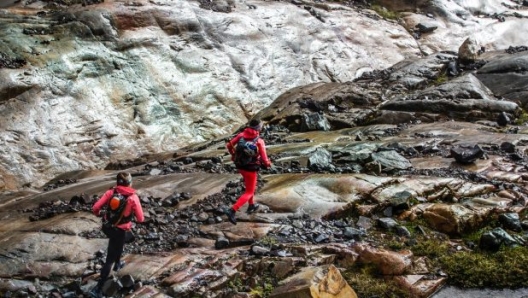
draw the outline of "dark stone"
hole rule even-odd
[[[450,152],[452,157],[456,160],[456,162],[463,164],[468,164],[472,163],[476,160],[484,156],[484,152],[481,148],[480,146],[476,145],[472,147],[470,147],[456,146],[451,148]]]
[[[127,274],[125,275],[123,275],[120,279],[121,285],[122,283],[123,288],[131,288],[133,287],[135,282],[133,277],[131,275]]]
[[[420,23],[415,26],[419,31],[421,33],[429,33],[434,31],[438,28],[437,26],[433,24],[424,23]]]
[[[318,243],[320,243],[325,242],[329,240],[329,236],[325,234],[321,234],[319,235],[315,238],[315,242]]]
[[[316,113],[304,114],[303,115],[303,116],[300,129],[301,132],[308,131],[314,131],[318,130],[323,131],[329,131],[331,128],[329,123],[324,114],[322,114],[315,112]]]
[[[500,126],[504,126],[508,125],[511,121],[507,114],[505,112],[501,112],[498,117],[497,120],[497,124]]]
[[[116,295],[119,290],[123,288],[123,287],[120,281],[119,280],[109,279],[104,283],[102,291],[104,295],[108,297],[112,297]]]
[[[447,75],[451,77],[457,76],[459,73],[456,61],[450,61],[447,65]]]
[[[500,149],[508,153],[514,153],[516,148],[514,144],[510,142],[504,142],[500,144]]]
[[[408,191],[402,191],[395,193],[395,195],[390,199],[390,203],[392,207],[392,210],[393,214],[399,214],[406,210],[410,209],[411,203],[410,201],[413,197],[412,193]]]
[[[503,226],[505,228],[513,231],[518,232],[522,231],[522,227],[520,219],[518,214],[516,213],[504,213],[499,215],[499,221]]]
[[[514,246],[519,244],[514,238],[501,228],[496,228],[490,231],[483,233],[481,237],[479,242],[479,246],[481,249],[495,252],[499,250],[502,245],[503,244],[507,246]]]
[[[189,245],[189,237],[188,235],[184,235],[180,234],[181,235],[177,235],[174,240],[179,247],[188,247]]]
[[[391,230],[397,226],[398,224],[394,219],[390,218],[381,218],[377,220],[377,222],[378,226],[382,228],[387,230]]]
[[[180,195],[180,197],[184,200],[188,200],[192,198],[192,194],[191,194],[188,192],[182,192]]]
[[[400,236],[407,237],[411,237],[411,234],[409,230],[404,226],[401,226],[399,225],[395,227],[395,233]]]
[[[362,231],[358,229],[350,227],[346,227],[344,231],[344,234],[345,238],[350,239],[357,240],[355,241],[360,241],[362,237],[365,233]]]
[[[480,239],[479,246],[481,249],[495,252],[499,250],[502,243],[502,241],[498,238],[490,231],[489,231],[482,234]]]
[[[393,214],[393,210],[392,206],[390,206],[386,208],[383,211],[383,215],[387,217],[391,217]]]
[[[218,249],[223,249],[228,247],[230,243],[228,239],[224,237],[220,237],[216,240],[215,244],[215,248]]]

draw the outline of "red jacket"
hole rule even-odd
[[[234,159],[235,150],[235,146],[241,138],[248,140],[252,140],[259,136],[260,132],[254,129],[248,127],[244,129],[245,130],[238,134],[226,144],[227,149],[230,154]],[[259,162],[266,167],[270,167],[271,163],[267,155],[266,151],[266,147],[263,139],[258,137],[257,144],[259,154],[258,161]]]
[[[98,217],[102,208],[108,203],[114,192],[114,189],[119,193],[128,196],[127,204],[125,207],[123,215],[126,217],[131,216],[133,212],[137,222],[144,222],[144,216],[142,208],[138,197],[133,188],[119,185],[114,188],[110,189],[106,191],[100,199],[94,204],[93,209],[93,213]],[[132,221],[118,225],[117,228],[125,230],[130,230],[132,226]]]

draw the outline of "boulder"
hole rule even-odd
[[[354,290],[351,288],[342,276],[339,270],[335,266],[331,265],[327,267],[311,267],[306,268],[301,272],[290,277],[281,282],[279,286],[272,291],[269,297],[274,298],[356,298],[358,297]]]
[[[460,47],[458,51],[459,60],[465,62],[474,62],[478,59],[480,48],[480,46],[478,42],[475,37],[468,37],[463,43]]]

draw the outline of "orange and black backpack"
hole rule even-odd
[[[103,229],[113,228],[120,224],[126,223],[131,221],[131,216],[124,217],[124,211],[128,201],[128,196],[118,193],[114,187],[114,191],[109,201],[106,205],[103,217]]]

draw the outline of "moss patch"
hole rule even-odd
[[[358,265],[344,272],[343,275],[349,284],[354,290],[359,297],[366,298],[372,297],[387,298],[402,298],[411,297],[410,294],[402,290],[401,287],[391,280],[385,280],[383,277],[376,275],[376,268],[371,265]]]
[[[400,15],[397,12],[391,11],[379,5],[372,5],[372,10],[373,10],[382,17],[386,19],[389,19],[394,20],[398,19]]]
[[[484,287],[495,288],[514,288],[525,287],[528,283],[528,268],[526,265],[528,261],[528,247],[505,247],[496,253],[481,251],[477,249],[474,251],[457,251],[450,248],[448,244],[439,240],[425,240],[412,247],[413,253],[417,256],[426,256],[433,262],[434,266],[442,268],[448,275],[448,283],[457,286],[471,288],[480,288]]]
[[[502,288],[516,288],[525,287],[528,283],[528,268],[526,265],[528,261],[528,248],[524,247],[519,247],[515,248],[505,248],[496,253],[480,252],[459,252],[444,256],[439,260],[449,277],[449,283],[463,287],[479,287]]]
[[[517,119],[516,119],[514,123],[517,125],[522,125],[528,122],[528,112],[523,109],[521,113]]]

